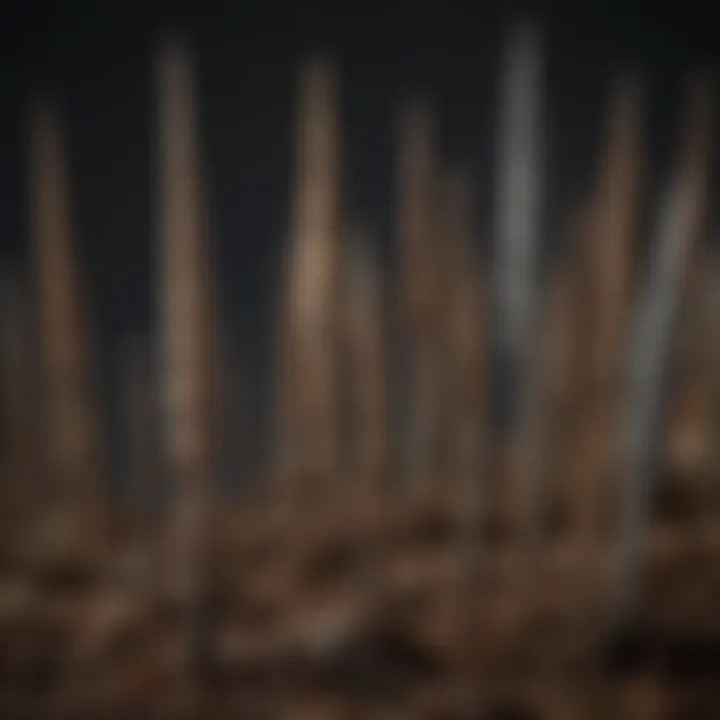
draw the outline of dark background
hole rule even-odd
[[[114,398],[117,349],[127,333],[149,332],[152,320],[154,149],[152,66],[155,42],[168,28],[184,30],[195,46],[203,148],[219,258],[219,278],[231,331],[238,347],[246,390],[245,411],[257,436],[247,444],[259,458],[267,401],[267,341],[276,270],[288,222],[294,72],[297,60],[315,49],[333,54],[339,65],[343,87],[345,199],[349,213],[376,228],[382,250],[390,250],[395,126],[401,98],[417,92],[427,93],[437,110],[443,157],[468,162],[477,180],[478,236],[485,239],[492,225],[490,212],[497,63],[504,27],[520,12],[480,3],[459,9],[395,6],[379,12],[367,5],[291,8],[267,2],[145,4],[5,2],[0,10],[0,264],[13,266],[26,261],[26,223],[24,201],[23,114],[28,98],[49,91],[65,110],[71,148],[75,221],[96,324],[102,343],[103,374],[109,397]],[[551,241],[567,201],[592,175],[609,80],[622,68],[635,65],[647,74],[651,103],[650,143],[652,183],[659,183],[670,154],[682,80],[698,62],[718,68],[717,31],[710,17],[689,17],[687,4],[666,11],[649,4],[645,10],[630,6],[593,8],[582,5],[536,9],[529,15],[544,22],[546,32],[548,157],[547,166],[548,224],[545,232]]]

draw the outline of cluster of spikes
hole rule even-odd
[[[302,66],[299,77],[291,225],[280,281],[275,347],[272,450],[259,495],[240,513],[228,508],[216,484],[227,378],[222,309],[214,281],[206,187],[202,177],[191,57],[187,46],[176,40],[166,43],[157,57],[157,218],[156,347],[131,343],[121,361],[126,454],[134,505],[120,523],[107,488],[107,421],[98,403],[97,360],[73,226],[70,176],[61,118],[50,102],[35,103],[28,117],[28,199],[33,284],[6,272],[2,284],[2,561],[11,573],[74,562],[111,581],[120,571],[180,613],[183,656],[191,669],[212,650],[213,547],[222,532],[252,532],[254,516],[296,538],[289,547],[334,515],[350,526],[352,513],[360,514],[369,564],[359,586],[370,605],[383,591],[381,534],[409,507],[445,507],[456,525],[456,563],[442,578],[455,588],[458,637],[467,639],[494,611],[488,587],[501,584],[507,611],[517,620],[558,572],[570,576],[575,620],[609,631],[627,624],[640,608],[656,500],[676,476],[697,479],[692,492],[711,494],[720,382],[707,368],[716,364],[718,258],[701,242],[708,222],[713,88],[705,76],[691,79],[683,102],[674,157],[658,198],[646,198],[643,83],[637,75],[621,76],[611,89],[598,162],[587,191],[569,204],[561,244],[544,282],[539,271],[546,229],[542,38],[534,26],[512,32],[503,55],[489,255],[478,253],[471,172],[463,166],[445,167],[434,145],[434,120],[429,104],[419,99],[402,107],[398,137],[396,239],[398,273],[391,284],[367,229],[343,214],[338,79],[331,63],[317,59]],[[160,522],[148,520],[142,510],[161,477],[170,491]]]

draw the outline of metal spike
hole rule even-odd
[[[189,48],[176,38],[162,45],[157,64],[159,135],[160,224],[159,291],[163,420],[164,430],[163,457],[175,490],[171,509],[169,544],[166,565],[166,590],[172,602],[187,614],[188,661],[195,662],[200,658],[206,641],[206,557],[208,537],[209,485],[213,464],[211,408],[212,326],[208,226],[198,144],[192,62]]]
[[[657,217],[645,283],[634,320],[628,371],[628,403],[621,421],[620,433],[622,466],[619,527],[617,539],[618,567],[612,590],[614,594],[613,612],[615,622],[621,625],[636,611],[642,579],[643,548],[647,533],[652,497],[655,452],[659,419],[663,403],[665,377],[678,307],[694,246],[706,210],[709,154],[711,139],[710,86],[702,79],[691,87],[687,107],[688,113],[683,126],[677,176],[670,181]]]
[[[437,219],[435,210],[436,194],[434,171],[433,122],[429,106],[419,100],[406,105],[401,119],[398,176],[398,233],[400,257],[400,312],[404,333],[402,340],[403,413],[406,436],[403,445],[403,473],[406,483],[415,488],[427,488],[429,480],[439,471],[439,447],[441,423],[441,340],[442,315],[439,259],[436,228]]]
[[[339,137],[336,78],[332,66],[320,59],[304,65],[300,77],[297,140],[297,157],[289,283],[289,345],[294,367],[292,386],[300,422],[295,447],[303,453],[298,470],[307,477],[326,482],[336,474],[338,461],[337,415],[337,295],[339,235]]]
[[[593,245],[591,249],[593,308],[592,336],[588,338],[592,348],[592,361],[589,392],[593,399],[586,411],[586,438],[583,442],[586,458],[584,463],[579,522],[588,543],[594,543],[597,533],[602,526],[610,490],[609,480],[617,474],[617,445],[614,430],[618,409],[620,364],[622,360],[622,344],[627,328],[634,256],[637,250],[634,243],[638,227],[643,148],[643,87],[638,76],[626,75],[616,83],[611,99],[607,124],[606,153],[600,173],[594,207]]]

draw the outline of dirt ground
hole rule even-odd
[[[399,718],[720,718],[720,534],[714,508],[677,496],[661,501],[649,541],[640,604],[636,616],[618,627],[612,625],[610,543],[581,552],[578,543],[561,531],[547,537],[528,565],[518,547],[500,535],[480,536],[470,553],[457,514],[446,500],[437,496],[399,503],[376,499],[324,502],[280,512],[260,502],[213,517],[202,604],[182,614],[163,596],[159,541],[148,532],[129,540],[126,532],[116,531],[111,548],[98,558],[86,547],[61,552],[59,538],[19,569],[5,568],[0,584],[0,716],[5,717],[78,717]]]

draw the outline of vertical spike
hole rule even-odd
[[[500,135],[499,146],[500,150],[497,217],[496,256],[497,280],[497,312],[498,318],[497,339],[500,357],[515,367],[514,372],[520,373],[524,370],[531,341],[530,330],[537,286],[537,260],[540,250],[541,205],[540,126],[540,100],[538,91],[542,66],[538,33],[533,27],[521,27],[512,37],[506,51],[502,101],[499,127]],[[516,388],[509,402],[512,422],[521,415],[522,390]]]
[[[404,414],[407,434],[404,444],[403,471],[409,484],[425,487],[429,478],[436,474],[438,469],[440,421],[440,363],[438,341],[441,314],[437,239],[435,231],[436,215],[435,211],[436,193],[434,174],[433,122],[429,106],[419,100],[405,106],[400,125],[398,177],[398,229],[401,275],[401,313],[405,335],[403,339]]]
[[[455,489],[463,489],[475,495],[481,493],[480,450],[482,443],[482,396],[486,357],[483,345],[483,318],[482,313],[485,288],[480,285],[480,271],[473,246],[471,182],[468,174],[460,168],[446,174],[443,195],[444,237],[447,247],[447,268],[448,278],[447,295],[446,386],[448,401],[448,425],[446,454]],[[464,497],[464,502],[470,501],[470,497]]]
[[[542,341],[536,361],[542,365],[539,375],[539,382],[543,385],[540,392],[542,406],[538,409],[544,428],[544,447],[538,449],[541,454],[544,473],[548,482],[555,474],[552,469],[559,471],[563,459],[564,443],[563,437],[570,431],[566,417],[574,387],[573,366],[574,325],[577,297],[574,273],[576,269],[571,257],[560,257],[548,282],[547,297],[540,318]],[[546,511],[552,503],[551,495],[560,494],[561,489],[547,487]]]
[[[482,524],[485,495],[484,461],[486,448],[486,431],[483,404],[485,377],[487,371],[484,312],[487,304],[486,289],[473,245],[472,208],[472,183],[469,175],[464,168],[453,168],[444,174],[441,195],[443,236],[446,244],[447,298],[444,375],[447,401],[445,452],[453,505],[457,505],[460,527],[458,554],[458,609],[457,616],[458,652],[471,677],[462,677],[460,690],[463,695],[475,685],[476,619],[480,611],[478,601],[478,580],[484,556],[482,541]]]
[[[421,335],[427,334],[437,292],[433,262],[437,248],[433,231],[436,220],[433,205],[435,195],[434,180],[434,127],[432,115],[428,103],[416,99],[405,106],[401,119],[399,140],[398,187],[398,236],[403,264],[401,270],[405,296],[406,313],[413,332]]]
[[[613,476],[617,460],[613,429],[618,407],[620,350],[627,325],[631,285],[632,263],[636,248],[632,245],[637,232],[642,160],[643,87],[638,76],[629,75],[621,78],[613,89],[606,129],[606,152],[600,172],[595,200],[595,219],[591,254],[593,305],[592,365],[589,390],[593,398],[587,417],[586,459],[584,465],[582,487],[577,490],[582,498],[578,520],[591,543],[601,524],[608,497],[608,480]]]
[[[300,426],[297,447],[302,452],[301,473],[326,483],[336,473],[338,460],[337,415],[336,312],[339,240],[339,140],[337,86],[334,69],[326,61],[316,60],[305,65],[300,75],[297,139],[297,159],[293,214],[293,233],[290,262],[291,269],[289,306],[290,322],[290,345],[295,367],[293,389],[297,396]]]
[[[669,183],[657,218],[645,284],[633,325],[634,332],[628,371],[628,405],[621,424],[622,462],[620,520],[617,540],[618,566],[614,586],[614,619],[622,625],[636,610],[641,581],[644,540],[646,536],[652,496],[654,459],[659,417],[663,402],[663,388],[678,305],[696,240],[704,219],[708,190],[708,162],[711,144],[711,88],[704,78],[691,86],[683,125],[677,175]]]
[[[205,585],[205,557],[208,528],[209,480],[212,470],[210,398],[211,342],[210,276],[207,219],[200,160],[192,62],[189,48],[175,38],[163,45],[158,60],[160,209],[159,297],[164,418],[166,432],[163,445],[164,457],[175,490],[170,521],[169,554],[167,564],[167,589],[172,600],[188,613],[188,660],[195,661],[205,639],[202,626]]]
[[[86,547],[95,545],[87,542],[87,533],[100,532],[104,524],[100,512],[104,508],[101,421],[98,411],[91,340],[86,312],[87,308],[77,260],[71,216],[70,179],[64,133],[57,111],[46,102],[39,102],[32,109],[29,132],[29,192],[30,226],[35,262],[43,361],[44,391],[46,397],[50,464],[56,493],[71,515],[80,517],[68,525],[83,538],[77,539]]]
[[[591,227],[593,220],[591,205],[587,197],[583,197],[571,210],[565,230],[566,240],[550,300],[550,315],[554,317],[554,329],[550,329],[550,364],[549,391],[556,423],[552,429],[553,437],[551,455],[554,470],[550,474],[558,479],[556,485],[558,509],[564,522],[569,523],[580,515],[584,506],[583,485],[577,481],[583,474],[586,460],[588,439],[583,422],[587,411],[586,392],[589,382],[591,359],[589,333],[592,305],[589,278]]]
[[[534,478],[535,494],[525,499],[529,533],[525,537],[525,558],[521,560],[529,568],[524,582],[537,581],[554,546],[546,541],[558,527],[546,523],[550,520],[568,521],[572,518],[576,496],[573,484],[582,476],[584,457],[576,442],[578,421],[583,418],[583,376],[588,371],[587,334],[587,318],[591,305],[587,285],[586,259],[588,210],[584,201],[571,214],[566,230],[568,244],[561,255],[555,259],[545,290],[545,297],[538,315],[538,340],[532,377],[533,407],[525,437],[525,457]],[[581,583],[574,576],[571,583],[566,581],[568,594],[581,614],[580,621],[586,622],[585,594],[587,577],[582,566]],[[578,543],[564,534],[559,570],[577,572]],[[577,628],[574,613],[567,613],[563,620],[566,628]],[[571,647],[577,636],[572,634],[567,638]],[[519,591],[531,599],[526,586]]]
[[[363,557],[355,577],[359,593],[371,607],[376,605],[381,587],[382,548],[377,540],[381,531],[377,521],[377,503],[387,502],[390,434],[387,338],[382,272],[369,229],[357,223],[351,228],[343,253],[343,292],[341,306],[344,316],[342,344],[345,396],[346,424],[352,486],[347,498],[354,513],[359,513],[371,521],[362,525],[362,536],[357,539]]]
[[[507,46],[504,60],[499,131],[498,189],[496,214],[495,289],[498,358],[504,375],[509,378],[509,387],[502,386],[505,397],[499,398],[500,405],[505,408],[502,450],[507,453],[505,461],[510,472],[504,490],[510,522],[524,537],[539,521],[539,510],[536,506],[539,491],[535,460],[530,456],[537,444],[533,436],[539,426],[536,421],[538,380],[530,355],[533,342],[537,339],[532,330],[538,297],[538,260],[541,249],[542,217],[541,98],[540,90],[543,72],[540,32],[537,28],[527,25],[515,29]]]
[[[630,74],[621,78],[613,90],[606,132],[607,153],[600,173],[596,208],[598,236],[595,242],[595,257],[597,306],[598,318],[595,336],[597,373],[604,376],[616,369],[621,359],[618,348],[628,314],[634,254],[633,240],[637,232],[642,166],[643,86],[639,77]]]

